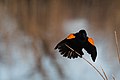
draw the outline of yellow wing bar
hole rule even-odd
[[[88,38],[88,40],[93,46],[94,44],[94,40],[92,38]]]
[[[71,39],[75,38],[74,34],[70,34],[67,38],[67,39]]]

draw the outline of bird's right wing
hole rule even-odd
[[[58,49],[62,56],[63,54],[63,57],[67,57],[71,59],[72,58],[77,58],[79,56],[75,53],[74,49],[73,51],[69,46],[68,48],[69,44],[68,44],[70,39],[67,39],[67,38],[63,40],[59,43],[57,45],[55,48],[56,49]],[[68,46],[67,47],[67,45],[68,45]]]

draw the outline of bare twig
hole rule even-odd
[[[115,38],[115,39],[117,51],[119,63],[120,63],[120,59],[119,50],[118,40],[117,36],[117,32],[115,31],[114,30]]]
[[[105,72],[101,66],[101,68],[103,73],[106,79],[107,80],[108,80],[108,78]]]
[[[86,59],[87,58],[82,57],[85,61],[95,69],[103,79],[104,80],[106,80],[102,73],[90,62]],[[75,52],[77,55],[81,57],[81,55],[76,51],[66,44],[65,44],[68,48]]]

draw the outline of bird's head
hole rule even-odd
[[[85,30],[80,30],[79,33],[80,37],[84,40],[88,39],[87,38],[87,34]]]

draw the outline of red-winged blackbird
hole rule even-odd
[[[80,31],[74,34],[71,34],[66,38],[60,42],[59,42],[55,48],[56,49],[58,49],[62,56],[63,55],[65,57],[67,57],[71,59],[72,58],[77,58],[78,57],[78,53],[77,55],[78,52],[81,56],[80,55],[81,59],[83,54],[84,56],[83,50],[82,52],[83,47],[89,54],[91,54],[92,59],[95,63],[95,60],[97,55],[97,51],[95,46],[94,43],[93,39],[88,37],[86,31],[84,30],[80,30]]]

